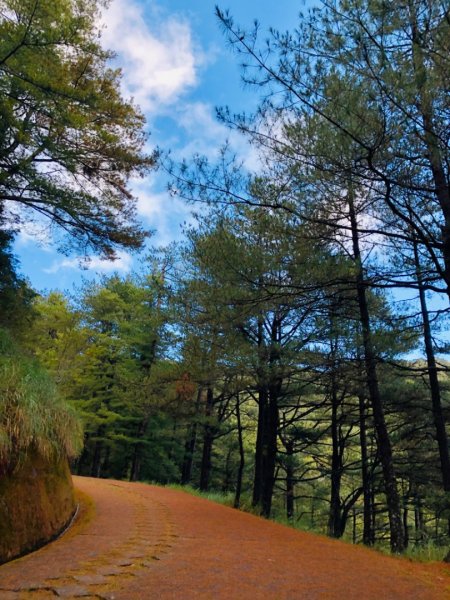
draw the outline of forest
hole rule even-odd
[[[92,20],[95,3],[57,1],[62,31],[51,27],[47,2],[2,0],[0,54],[1,118],[0,161],[0,310],[1,340],[0,473],[24,439],[38,440],[38,433],[23,419],[20,432],[11,426],[11,410],[25,396],[36,420],[44,397],[62,403],[67,432],[49,431],[48,439],[64,437],[75,475],[188,485],[201,491],[220,492],[232,506],[338,538],[402,553],[408,548],[432,545],[448,552],[450,532],[450,460],[448,434],[450,411],[448,304],[450,293],[450,6],[429,0],[326,0],[303,16],[291,32],[271,31],[267,41],[257,27],[242,30],[229,13],[215,9],[225,40],[242,66],[242,79],[260,100],[253,114],[236,114],[224,107],[217,116],[258,155],[260,170],[251,173],[229,145],[221,149],[218,160],[198,155],[177,163],[164,152],[146,155],[142,113],[118,94],[120,73],[107,68],[109,54],[99,49]],[[164,248],[142,248],[139,270],[126,276],[114,275],[87,282],[70,292],[37,293],[22,276],[11,244],[32,210],[47,218],[66,235],[57,240],[63,246],[99,250],[112,259],[120,247],[140,248],[145,240],[127,186],[130,178],[157,168],[167,171],[170,192],[193,206],[195,221],[185,226],[182,239]],[[36,69],[36,51],[44,57],[47,70]],[[31,369],[36,381],[23,391]]]

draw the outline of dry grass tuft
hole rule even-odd
[[[82,445],[82,430],[80,422],[73,409],[60,398],[55,386],[47,374],[35,360],[25,356],[18,351],[8,334],[0,329],[0,463],[7,464],[12,456],[33,447],[45,458],[56,455],[65,454],[70,457],[74,457],[80,452]]]

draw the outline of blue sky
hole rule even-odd
[[[188,157],[197,152],[212,155],[230,134],[215,118],[215,107],[226,105],[236,111],[251,110],[257,99],[254,91],[244,89],[240,81],[238,61],[227,47],[214,13],[215,2],[207,0],[112,0],[110,7],[102,16],[103,44],[117,53],[117,62],[123,69],[123,94],[134,98],[145,114],[150,135],[149,146],[171,151],[175,157]],[[117,272],[124,274],[136,265],[136,258],[123,251],[116,262],[110,263],[94,255],[86,269],[79,268],[79,257],[58,254],[47,232],[31,229],[20,233],[16,243],[16,252],[21,263],[21,270],[37,290],[70,289],[84,277],[94,277],[98,274]],[[155,172],[144,181],[133,182],[133,190],[138,199],[138,213],[145,227],[154,231],[152,245],[164,245],[180,236],[180,225],[190,217],[190,209],[178,199],[171,198],[166,191],[167,182],[163,174]],[[305,2],[288,0],[228,0],[218,5],[223,9],[229,9],[238,24],[250,26],[257,17],[263,33],[271,26],[281,30],[293,28],[299,11],[305,8]],[[232,134],[231,143],[245,151],[248,164],[253,165],[251,154],[236,134]]]

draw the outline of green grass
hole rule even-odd
[[[0,331],[0,461],[7,464],[11,456],[32,448],[44,457],[64,453],[70,457],[76,456],[82,447],[82,431],[80,422],[73,409],[60,398],[52,381],[37,361],[21,353],[6,332]]]
[[[439,545],[430,540],[426,542],[416,544],[411,541],[405,552],[399,556],[412,561],[425,563],[430,562],[442,562],[448,553],[449,549],[447,546]],[[377,543],[373,548],[376,551],[389,556],[393,556],[391,551],[388,544]]]
[[[439,546],[431,541],[423,544],[410,545],[403,556],[414,561],[423,562],[442,561],[448,552],[448,547],[443,546]]]
[[[234,503],[234,493],[230,492],[224,493],[218,491],[214,491],[202,492],[198,489],[192,486],[188,485],[172,484],[168,484],[166,487],[173,489],[182,491],[194,496],[204,498],[222,505],[233,507]]]

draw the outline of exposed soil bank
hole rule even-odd
[[[75,502],[72,481],[67,460],[62,458],[47,460],[32,452],[21,457],[12,473],[0,475],[0,564],[37,548],[48,542],[59,534],[70,520],[75,510]]]

